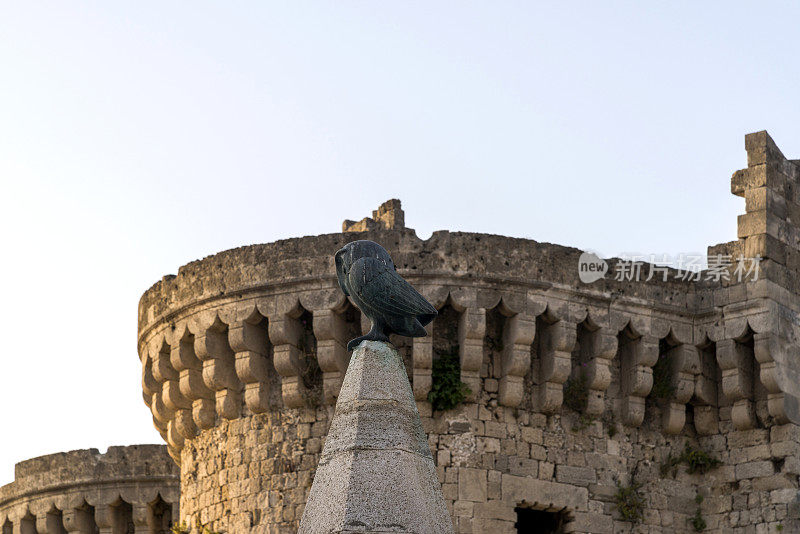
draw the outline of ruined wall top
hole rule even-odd
[[[360,232],[379,229],[392,230],[401,230],[405,229],[404,213],[401,207],[401,201],[397,199],[390,199],[380,205],[378,209],[373,211],[372,218],[366,217],[359,222],[348,220],[343,221],[342,228],[342,232]]]
[[[781,296],[785,304],[790,306],[800,292],[800,200],[800,160],[787,160],[766,131],[748,134],[745,138],[748,166],[734,173],[731,180],[731,193],[745,199],[745,214],[738,216],[737,233],[738,240],[721,246],[730,253],[748,256],[759,256],[764,259],[765,274],[771,281],[784,290]]]

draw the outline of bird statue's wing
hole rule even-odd
[[[335,255],[335,264],[338,282],[341,289],[345,296],[350,296],[346,286],[345,281],[345,277],[343,264],[342,250]]]
[[[351,290],[358,292],[361,299],[381,312],[388,315],[409,316],[429,316],[433,318],[437,312],[435,308],[392,268],[376,258],[364,257],[354,262],[348,275]]]

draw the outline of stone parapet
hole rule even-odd
[[[27,460],[15,466],[15,481],[0,488],[0,524],[3,534],[34,534],[71,532],[125,534],[130,532],[156,534],[169,531],[173,517],[178,517],[179,474],[164,445],[136,445],[123,447],[110,447],[104,455],[96,449],[80,450],[48,455]]]
[[[619,415],[630,426],[640,425],[662,340],[686,353],[721,341],[724,348],[735,339],[745,343],[755,335],[762,359],[785,362],[787,346],[773,330],[783,320],[770,299],[751,299],[746,290],[721,302],[723,285],[654,282],[637,285],[607,280],[588,285],[575,281],[566,285],[563,279],[576,276],[579,251],[532,242],[490,245],[498,256],[501,250],[519,256],[524,244],[534,265],[520,265],[521,274],[532,271],[548,249],[559,254],[561,282],[484,272],[469,276],[440,270],[430,271],[404,261],[403,250],[421,246],[434,250],[419,257],[430,258],[436,249],[435,237],[425,243],[409,233],[357,234],[388,244],[391,255],[400,257],[401,274],[444,314],[429,329],[430,337],[397,342],[406,355],[416,399],[424,402],[430,390],[431,363],[438,352],[457,346],[462,378],[474,397],[484,385],[481,373],[487,342],[500,347],[493,370],[499,383],[502,405],[521,406],[526,399],[541,413],[557,413],[563,402],[563,387],[579,360],[590,381],[592,411],[599,414],[609,382],[609,366],[616,357],[622,367],[622,386],[626,399]],[[335,403],[347,362],[346,341],[366,331],[359,312],[340,291],[333,274],[332,253],[348,241],[350,233],[284,242],[297,255],[282,261],[289,273],[299,273],[295,280],[287,274],[275,279],[247,278],[247,287],[228,279],[215,257],[183,270],[179,277],[163,281],[142,297],[139,350],[142,362],[144,399],[154,414],[154,422],[177,462],[184,441],[224,420],[281,407],[291,408]],[[719,362],[724,375],[720,388],[746,403],[744,417],[752,419],[752,372],[747,374],[722,352]],[[793,393],[793,385],[771,378],[772,416],[781,421],[789,420],[782,393]],[[676,380],[684,380],[684,391],[692,393],[694,381],[712,380],[701,373],[699,365],[673,370]],[[497,236],[458,235],[465,263],[473,253],[466,243],[482,247],[485,240],[499,241]],[[670,432],[678,432],[683,425],[681,412],[692,396],[673,401]],[[319,255],[307,257],[308,269],[301,269],[298,249],[307,247]],[[243,263],[236,269],[237,276],[262,269],[258,264]],[[754,366],[754,347],[739,356]],[[746,283],[748,291],[756,292],[767,280]],[[220,262],[224,265],[244,259],[241,253]],[[534,382],[527,392],[524,380],[529,374]],[[204,280],[195,295],[192,280]],[[486,330],[490,315],[496,332]],[[313,277],[320,264],[329,268]],[[454,263],[458,252],[444,256]],[[737,310],[725,316],[723,309]]]

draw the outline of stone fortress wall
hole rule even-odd
[[[70,532],[89,534],[168,534],[173,517],[178,517],[179,477],[178,470],[163,445],[135,445],[120,447],[110,447],[104,455],[96,449],[79,450],[42,456],[15,464],[15,481],[0,488],[0,525],[3,534],[60,534]]]
[[[765,131],[746,136],[748,167],[732,175],[732,192],[746,199],[746,214],[739,217],[738,240],[709,248],[709,253],[763,257],[758,279],[730,280],[620,282],[608,277],[588,285],[578,281],[578,249],[492,235],[440,231],[423,241],[405,226],[398,200],[383,205],[370,220],[345,221],[343,233],[293,239],[225,251],[182,267],[176,276],[166,276],[143,295],[139,307],[139,345],[144,399],[172,456],[181,466],[180,518],[223,532],[296,532],[348,361],[347,341],[369,328],[358,311],[341,293],[336,282],[332,254],[353,239],[374,239],[388,249],[400,273],[441,311],[425,338],[392,340],[402,353],[456,532],[514,532],[529,511],[544,511],[567,532],[626,532],[634,527],[622,520],[614,501],[619,487],[638,487],[646,508],[636,532],[691,532],[691,517],[700,514],[709,532],[800,532],[800,405],[800,167],[785,159]],[[446,412],[433,411],[429,399],[434,361],[456,352],[460,377],[470,390],[465,402]],[[683,463],[665,471],[662,466],[688,445],[722,461],[705,474],[691,473]],[[583,379],[588,399],[578,413],[564,392],[569,380]],[[654,369],[662,358],[670,364],[659,369],[673,392],[665,399],[653,395]]]

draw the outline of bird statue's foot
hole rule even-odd
[[[348,342],[347,347],[347,351],[353,351],[363,341],[374,341],[389,342],[389,337],[381,332],[375,331],[370,331],[368,334],[354,339]]]

